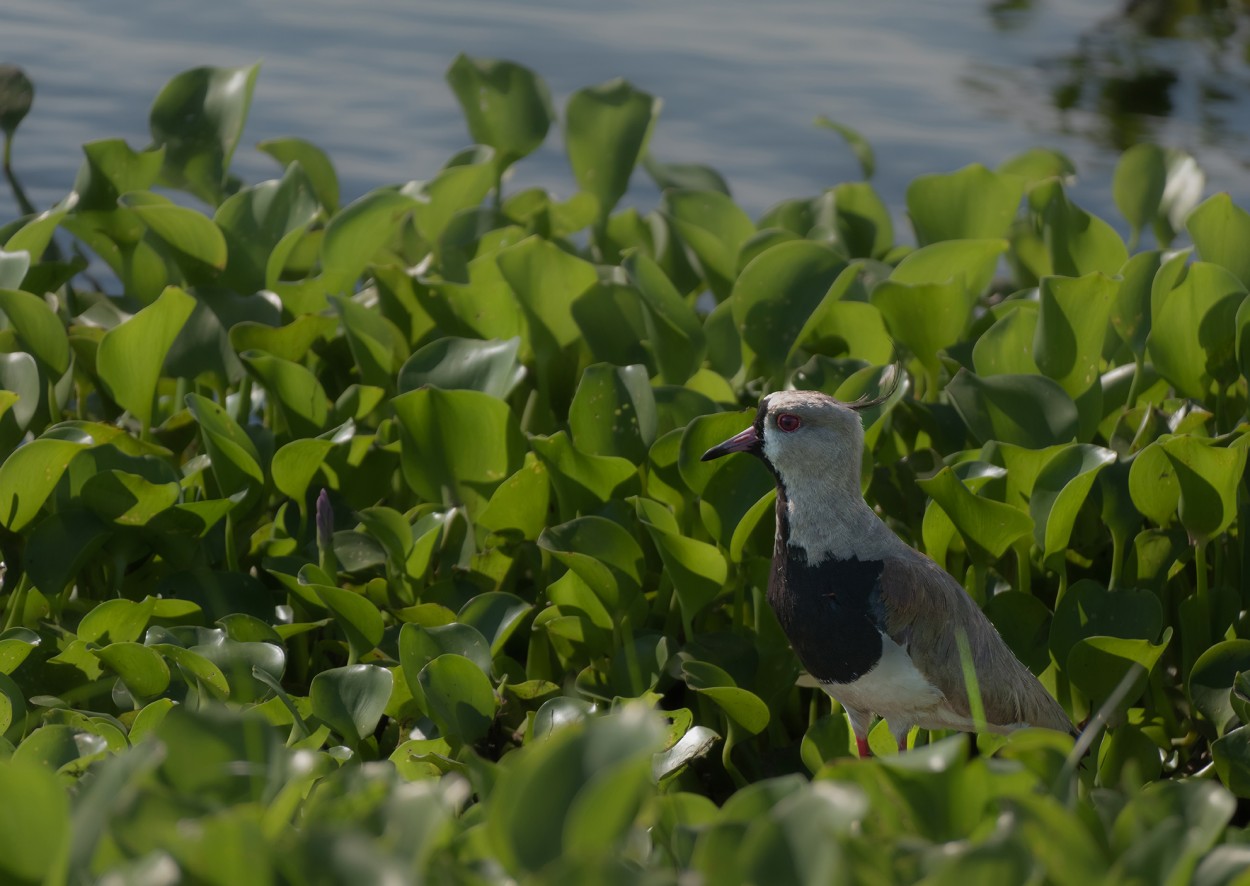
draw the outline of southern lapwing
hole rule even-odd
[[[883,717],[902,751],[911,727],[976,731],[959,646],[962,632],[975,670],[987,731],[1002,733],[1024,726],[1039,726],[1070,733],[1074,730],[1063,709],[1013,653],[961,585],[935,562],[900,540],[864,501],[860,486],[864,433],[858,410],[871,403],[844,403],[817,392],[791,391],[769,394],[761,402],[753,425],[703,454],[704,461],[743,451],[759,457],[774,475],[777,488],[775,543],[767,597],[803,666],[848,713],[861,757],[869,755],[867,738],[874,714]]]

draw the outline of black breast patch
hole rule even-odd
[[[811,565],[803,551],[781,543],[775,553],[768,595],[769,601],[800,660],[811,675],[821,682],[845,683],[854,681],[872,669],[881,658],[884,615],[880,593],[880,580],[884,565],[880,560],[839,559],[830,558]]]

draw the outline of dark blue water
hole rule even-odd
[[[1142,138],[1192,151],[1208,175],[1207,191],[1226,190],[1250,206],[1250,73],[1246,16],[1160,22],[1122,15],[1122,4],[1105,0],[1015,0],[1004,7],[963,0],[786,0],[764,3],[741,0],[619,0],[611,4],[581,0],[223,0],[197,4],[148,0],[5,0],[0,5],[0,60],[20,64],[36,84],[36,103],[15,141],[15,168],[32,201],[42,208],[62,198],[72,185],[85,140],[121,136],[137,148],[147,145],[147,108],[166,79],[189,66],[263,63],[253,108],[233,169],[249,182],[274,176],[276,165],[252,147],[263,138],[296,134],[320,144],[334,159],[347,199],[383,183],[428,178],[469,139],[442,74],[456,53],[514,58],[542,73],[560,104],[576,88],[621,75],[665,100],[651,148],[660,161],[710,163],[727,176],[736,198],[754,214],[785,197],[809,195],[857,175],[857,163],[834,134],[811,126],[814,115],[825,115],[858,128],[878,151],[877,187],[900,214],[906,183],[920,173],[952,170],[975,161],[993,165],[1034,144],[1066,151],[1079,167],[1076,200],[1114,221],[1109,181],[1120,146]],[[541,185],[566,196],[574,189],[555,132],[544,149],[518,166],[511,187]],[[655,204],[656,191],[640,172],[628,200],[644,208]],[[0,224],[17,212],[7,188],[0,187]]]

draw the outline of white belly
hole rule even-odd
[[[906,650],[887,635],[882,634],[883,649],[881,658],[873,668],[855,681],[844,683],[822,683],[822,688],[845,707],[867,714],[875,713],[888,720],[915,725],[934,724],[929,728],[944,728],[949,724],[934,722],[939,719],[946,720],[941,709],[946,707],[943,694],[915,667]]]

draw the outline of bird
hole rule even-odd
[[[734,453],[748,453],[762,460],[776,482],[776,531],[767,598],[800,662],[830,696],[840,702],[851,724],[860,758],[871,756],[867,739],[875,715],[883,718],[902,753],[911,728],[1007,733],[1029,725],[1075,734],[1066,712],[1016,656],[962,586],[936,562],[900,539],[863,499],[860,482],[865,435],[859,410],[885,401],[885,397],[846,403],[815,391],[779,391],[764,396],[751,426],[702,454],[704,462]],[[970,656],[983,709],[983,722],[975,721],[962,663]],[[961,657],[960,636],[966,639],[966,653]]]

